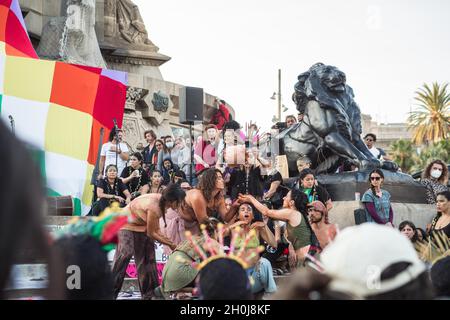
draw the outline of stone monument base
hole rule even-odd
[[[401,222],[407,220],[413,222],[415,226],[425,230],[427,224],[431,223],[432,220],[436,214],[436,206],[429,204],[398,203],[397,203],[392,203],[392,206],[394,214],[394,218],[393,222],[395,227],[398,227]],[[340,229],[350,226],[355,225],[355,210],[364,208],[360,201],[333,201],[333,207],[329,213],[329,217],[330,223],[334,223],[338,225]]]

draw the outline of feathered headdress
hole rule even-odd
[[[206,226],[202,224],[201,228],[204,239],[203,245],[199,244],[189,231],[186,232],[186,238],[192,245],[194,249],[201,259],[199,263],[195,262],[191,265],[199,271],[212,261],[223,258],[234,260],[238,263],[245,269],[251,268],[251,261],[262,252],[264,251],[264,246],[259,246],[256,248],[247,248],[248,243],[252,237],[256,236],[256,231],[252,230],[244,237],[242,228],[238,227],[234,228],[231,232],[231,242],[229,248],[225,246],[223,241],[225,229],[223,224],[219,223],[217,226],[218,242],[212,239],[208,234],[206,230]],[[238,239],[244,239],[244,240],[237,250],[236,246]],[[181,258],[180,259],[184,260],[179,262],[192,263]]]
[[[89,235],[98,240],[104,250],[108,252],[115,248],[118,241],[117,233],[126,224],[128,223],[129,213],[121,209],[117,203],[113,203],[111,207],[107,208],[97,217],[89,217],[85,218],[75,217],[69,221],[68,225],[67,225],[56,234],[56,238],[73,235]]]
[[[426,262],[433,264],[437,262],[437,261],[450,255],[450,240],[444,233],[440,232],[433,231],[428,242],[424,241],[416,242],[415,247],[420,259]]]

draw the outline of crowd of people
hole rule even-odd
[[[413,244],[433,241],[438,233],[450,239],[450,193],[447,188],[448,176],[447,166],[441,160],[433,161],[424,171],[423,180],[429,203],[436,205],[437,214],[425,230],[416,227],[413,221],[405,221],[396,226],[389,192],[383,189],[384,177],[383,170],[375,169],[370,172],[366,191],[361,198],[367,223],[341,230],[327,217],[333,208],[333,200],[325,187],[318,182],[309,159],[301,157],[297,162],[298,175],[290,180],[282,176],[271,157],[260,153],[258,148],[260,138],[257,126],[253,123],[243,130],[235,120],[222,123],[221,131],[214,123],[206,126],[200,138],[164,136],[159,139],[151,129],[144,133],[148,145],[131,154],[123,140],[123,132],[113,132],[101,151],[100,172],[95,192],[96,199],[90,215],[97,216],[113,203],[119,204],[129,215],[129,221],[117,233],[118,242],[111,270],[102,270],[111,276],[98,277],[99,287],[109,280],[110,295],[100,294],[94,298],[116,298],[121,289],[129,261],[134,256],[142,299],[187,297],[204,299],[251,298],[266,297],[297,299],[368,298],[429,298],[449,295],[450,278],[447,257],[427,267],[419,258]],[[22,203],[25,224],[19,224],[8,214],[16,211],[10,198],[5,198],[6,209],[0,224],[2,243],[9,243],[13,236],[11,229],[30,230],[35,233],[40,255],[45,257],[49,266],[58,266],[44,240],[45,236],[39,217],[29,218],[43,206],[35,190],[29,190],[30,199]],[[169,258],[163,271],[162,284],[158,283],[155,254],[155,241],[164,245]],[[2,261],[1,294],[6,283],[5,275],[14,261],[12,250],[21,251],[13,245],[1,250],[8,253]],[[367,267],[380,266],[380,285],[374,289],[367,285]],[[35,180],[35,189],[41,190],[34,166],[24,166],[23,170],[7,172]],[[294,280],[284,287],[278,288],[273,276],[290,273]],[[290,116],[285,120],[288,127],[302,119]],[[368,146],[376,140],[375,134],[365,136]],[[54,276],[48,288],[58,284],[59,276]],[[89,242],[81,241],[79,249],[72,246],[71,250],[80,250]],[[10,161],[3,165],[13,169],[16,165]],[[5,146],[17,149],[15,144],[5,142]],[[5,181],[12,184],[17,176]],[[216,255],[221,250],[230,254]],[[191,150],[195,156],[191,162]]]
[[[154,274],[155,264],[153,251],[144,258],[139,248],[136,260],[153,261],[153,267],[142,268],[138,273],[139,282],[146,282],[147,286],[141,286],[142,296],[175,297],[177,292],[194,292],[197,270],[174,260],[181,255],[188,255],[193,262],[199,257],[185,237],[185,230],[195,236],[202,244],[205,240],[199,225],[207,223],[212,230],[210,219],[217,219],[217,223],[223,223],[228,233],[235,228],[241,228],[248,233],[251,229],[256,231],[250,242],[252,248],[263,245],[265,249],[254,263],[253,272],[248,274],[253,278],[252,294],[269,294],[277,291],[273,276],[287,274],[320,258],[322,252],[335,238],[339,232],[338,227],[328,221],[328,213],[333,207],[333,201],[325,187],[318,183],[310,160],[306,156],[297,160],[298,176],[284,180],[272,157],[262,154],[258,148],[261,137],[257,125],[252,123],[243,130],[237,121],[221,122],[221,130],[214,124],[208,124],[198,138],[165,136],[158,139],[154,131],[148,130],[143,134],[148,145],[142,148],[142,152],[133,153],[119,176],[114,176],[113,156],[107,157],[105,173],[97,187],[98,206],[93,214],[97,214],[106,208],[111,201],[117,200],[137,218],[125,230],[142,233],[164,244],[164,252],[171,256],[163,274],[163,283],[159,287]],[[441,161],[436,159],[423,172],[422,183],[426,188],[427,200],[430,204],[437,203],[438,214],[426,230],[416,228],[411,220],[402,222],[397,228],[411,241],[427,241],[434,231],[439,230],[450,236],[450,221],[442,203],[448,200],[446,185],[448,178],[447,166]],[[390,193],[383,188],[384,178],[383,169],[374,169],[368,176],[368,190],[360,197],[365,213],[365,221],[396,228]],[[124,239],[121,231],[120,238],[127,246],[120,243],[117,250],[113,270],[117,269],[115,295],[120,290],[124,273],[124,268],[133,254],[132,240]],[[368,133],[364,138],[367,148],[379,160],[390,160],[385,151],[375,146],[376,134]],[[174,193],[178,195],[178,206],[155,207],[158,201],[149,195],[156,194],[163,199]],[[126,150],[115,142],[113,133],[104,148],[116,153],[124,159],[128,156]],[[287,129],[303,119],[299,116],[286,116],[285,126],[279,124],[271,129]],[[356,166],[343,166],[337,171],[350,171],[359,170]],[[209,236],[215,238],[216,234],[208,231]]]

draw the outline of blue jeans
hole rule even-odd
[[[263,291],[266,293],[271,293],[276,292],[277,288],[273,275],[273,272],[271,264],[266,258],[261,257],[260,259],[254,267],[247,270],[248,275],[252,278],[252,293],[257,293]]]

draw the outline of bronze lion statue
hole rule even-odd
[[[287,156],[289,168],[296,168],[296,160],[300,158],[309,158],[316,173],[334,173],[338,167],[346,160],[362,168],[380,167],[380,162],[370,153],[361,138],[361,115],[359,107],[355,101],[352,88],[346,84],[346,74],[333,66],[317,63],[312,66],[307,72],[300,74],[294,88],[293,100],[299,113],[303,113],[303,120],[295,125],[280,133],[277,138],[281,143],[281,153]]]

